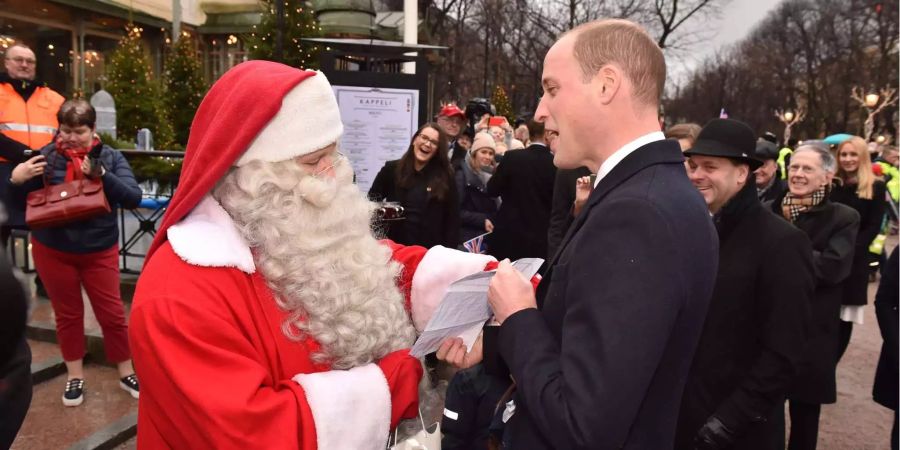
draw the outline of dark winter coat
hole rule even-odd
[[[836,388],[835,373],[837,358],[841,301],[844,283],[851,270],[859,220],[859,216],[851,207],[826,200],[798,217],[794,225],[809,236],[812,245],[813,265],[815,272],[816,288],[811,300],[812,321],[803,364],[787,398],[813,404],[827,404],[836,402]],[[769,206],[775,214],[783,218],[781,207],[782,195]]]
[[[436,164],[428,164],[414,175],[414,184],[409,188],[404,188],[397,185],[396,174],[399,160],[387,161],[375,178],[368,194],[370,199],[377,201],[392,201],[400,203],[405,209],[405,220],[387,223],[385,232],[387,238],[404,245],[420,245],[426,247],[440,245],[450,248],[456,248],[459,242],[459,206],[453,177],[448,181],[448,191],[442,200],[431,195],[430,183],[439,169]]]
[[[460,226],[460,243],[464,242],[487,232],[485,228],[485,220],[494,221],[497,210],[497,200],[487,195],[486,190],[486,184],[479,175],[472,168],[467,159],[461,165],[460,169],[456,171],[455,178],[459,201]]]
[[[775,198],[783,196],[783,195],[787,189],[787,185],[786,181],[780,178],[780,171],[776,171],[770,186],[760,195],[757,196],[761,202],[769,202],[774,200]]]
[[[502,323],[497,337],[498,351],[516,382],[515,411],[503,434],[512,449],[664,449],[672,447],[681,396],[712,293],[718,261],[717,237],[703,199],[687,178],[680,149],[674,141],[661,140],[644,145],[627,156],[600,181],[570,228],[537,291],[537,308],[515,312]],[[492,354],[486,337],[485,355]]]
[[[494,197],[499,196],[502,201],[497,216],[494,232],[488,236],[487,243],[491,254],[499,259],[508,258],[512,260],[529,257],[548,259],[547,250],[547,234],[552,201],[556,168],[553,164],[553,155],[545,144],[533,144],[524,149],[507,151],[487,185],[487,193]]]
[[[575,169],[559,169],[556,174],[548,233],[548,258],[552,258],[558,249],[560,244],[568,229],[574,220],[573,210],[576,188],[576,183],[579,178],[591,175],[590,170],[586,166]]]
[[[856,242],[852,269],[850,274],[845,282],[842,300],[842,305],[867,305],[868,294],[869,264],[871,257],[868,247],[879,233],[881,229],[886,209],[885,193],[886,187],[882,181],[876,180],[873,185],[873,198],[869,200],[859,198],[856,192],[857,184],[835,185],[830,196],[832,201],[846,205],[856,210],[860,217],[860,222]]]
[[[715,416],[737,435],[734,449],[763,450],[767,448],[768,435],[763,429],[776,406],[782,404],[801,363],[810,320],[810,300],[814,287],[811,243],[804,233],[772,214],[758,200],[755,186],[749,183],[714,217],[719,238],[719,268],[713,295],[681,403],[675,449],[693,450],[694,437],[710,416]]]
[[[900,294],[898,287],[898,272],[900,268],[898,261],[898,252],[896,248],[889,258],[875,298],[875,308],[879,326],[884,341],[878,362],[873,390],[873,397],[876,402],[895,411],[898,409],[898,383],[900,383],[900,370],[898,370],[898,331],[898,298]]]
[[[32,237],[47,247],[60,251],[74,253],[90,253],[108,249],[117,243],[119,234],[117,220],[119,207],[130,209],[138,207],[142,196],[142,192],[126,159],[120,152],[104,144],[100,157],[101,164],[107,170],[102,177],[103,189],[111,209],[110,213],[89,219],[60,226],[32,231]],[[50,184],[59,184],[64,181],[68,159],[56,152],[55,145],[51,144],[41,149],[41,154],[45,156],[49,175]],[[31,179],[19,186],[10,185],[9,194],[12,205],[25,212],[25,201],[28,193],[43,187],[43,179],[39,176]]]

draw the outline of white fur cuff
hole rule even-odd
[[[378,450],[384,449],[389,432],[391,409],[391,401],[388,383],[381,369],[374,363],[344,371],[338,370],[309,374],[298,374],[292,379],[302,386],[314,418],[317,437],[317,448],[325,450],[363,450],[367,449]]]
[[[420,333],[424,330],[437,307],[443,299],[450,284],[464,277],[483,270],[488,263],[497,259],[488,255],[469,253],[447,248],[442,246],[435,246],[427,251],[413,275],[411,291],[411,311],[414,325]]]

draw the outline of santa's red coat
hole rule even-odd
[[[314,340],[292,341],[281,332],[286,313],[277,306],[262,275],[254,267],[250,253],[220,206],[207,197],[186,220],[169,231],[169,240],[159,248],[142,272],[135,294],[131,315],[130,336],[135,366],[141,385],[138,425],[138,447],[142,449],[248,449],[316,449],[328,442],[343,448],[351,442],[368,442],[367,448],[383,448],[387,435],[380,435],[383,424],[367,424],[368,417],[382,422],[391,409],[374,400],[375,392],[365,384],[374,379],[371,371],[334,371],[326,365],[312,363],[310,355],[318,349]],[[399,246],[388,242],[405,271],[397,284],[412,302],[416,325],[425,324],[450,281],[482,269],[490,257],[439,249]],[[344,416],[357,413],[364,419],[343,423]],[[305,386],[323,390],[315,395],[304,390]],[[416,297],[423,298],[417,308]]]

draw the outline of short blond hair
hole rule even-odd
[[[604,65],[613,64],[621,68],[634,87],[633,97],[648,105],[658,105],[666,81],[666,62],[661,49],[642,27],[630,21],[619,19],[604,19],[580,25],[569,32],[574,35],[575,40],[573,53],[582,70],[585,83],[593,78]]]

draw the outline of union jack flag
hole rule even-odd
[[[471,253],[486,254],[487,250],[485,240],[485,236],[491,233],[485,233],[467,241],[462,244],[466,251]]]

